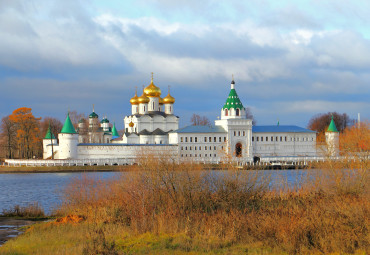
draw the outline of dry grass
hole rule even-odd
[[[85,177],[74,181],[65,191],[65,202],[57,213],[61,215],[81,215],[87,220],[77,225],[41,226],[19,238],[18,244],[39,235],[49,234],[48,238],[39,241],[37,249],[45,251],[46,242],[52,249],[52,254],[62,254],[61,242],[69,246],[72,241],[74,245],[67,254],[146,254],[242,254],[370,254],[370,237],[369,232],[370,220],[369,179],[368,170],[336,170],[330,169],[321,171],[309,170],[310,174],[296,187],[284,185],[278,190],[269,188],[270,177],[263,171],[240,171],[229,165],[227,171],[204,171],[199,165],[190,163],[178,165],[169,158],[145,157],[134,170],[114,180],[104,181]],[[15,240],[6,244],[3,248],[9,254],[17,250]],[[52,238],[58,238],[56,244],[49,244]],[[47,253],[29,252],[33,254],[49,254]]]
[[[4,209],[0,215],[2,217],[12,217],[31,218],[45,218],[46,216],[42,207],[37,203],[31,203],[26,206],[22,206],[16,205],[13,208],[9,209]]]

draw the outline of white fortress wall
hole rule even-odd
[[[264,133],[253,133],[252,139],[253,149],[254,155],[259,157],[270,156],[316,156],[316,133],[295,133],[287,132],[283,133],[268,132]]]
[[[142,155],[165,156],[169,156],[177,158],[178,152],[178,145],[152,145],[124,144],[78,144],[78,159],[93,159],[102,158],[109,159],[136,158]]]

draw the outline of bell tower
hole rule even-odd
[[[229,94],[224,105],[221,110],[221,119],[215,121],[215,125],[223,127],[227,132],[227,148],[233,157],[241,158],[246,159],[252,159],[253,155],[252,150],[252,144],[251,140],[252,136],[252,120],[246,118],[246,111],[235,89],[235,83],[233,75],[232,77],[231,86]]]

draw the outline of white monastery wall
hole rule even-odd
[[[108,159],[127,159],[140,157],[142,155],[147,155],[153,153],[153,155],[162,156],[168,156],[177,157],[177,146],[173,145],[158,145],[154,146],[150,145],[138,145],[122,144],[98,145],[78,145],[78,159],[97,159],[101,158]]]
[[[273,133],[263,132],[265,133],[253,133],[252,139],[253,149],[254,156],[262,157],[265,156],[316,156],[316,133]]]

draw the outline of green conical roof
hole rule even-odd
[[[327,132],[339,132],[336,127],[335,123],[333,119],[333,117],[332,115],[331,121],[327,130]]]
[[[224,103],[223,109],[226,109],[226,107],[229,111],[231,108],[238,109],[242,109],[244,108],[239,98],[235,89],[233,87],[230,91],[230,92],[225,104]]]
[[[114,138],[119,137],[118,131],[117,130],[115,126],[115,122],[112,129],[112,138],[116,137]]]
[[[54,135],[51,131],[50,126],[49,127],[45,136],[44,139],[56,139]]]
[[[69,114],[69,112],[65,121],[62,129],[61,132],[62,133],[75,134],[76,132],[74,127],[70,119]]]

